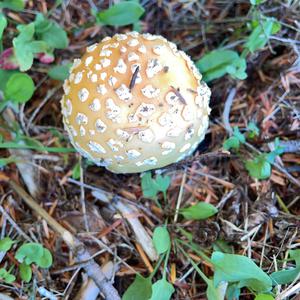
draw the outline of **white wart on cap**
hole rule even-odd
[[[64,82],[64,95],[61,102],[62,106],[63,122],[73,145],[82,155],[88,158],[98,165],[105,166],[108,170],[118,173],[134,173],[162,167],[180,160],[191,153],[203,139],[208,126],[210,90],[205,83],[200,81],[201,77],[193,62],[184,52],[177,49],[176,45],[159,36],[134,32],[104,38],[100,43],[89,46],[81,59],[76,59],[71,69],[69,78]]]

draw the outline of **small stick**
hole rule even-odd
[[[175,94],[184,105],[187,105],[187,102],[186,101],[182,95],[179,90],[179,88],[176,89],[175,87],[171,86]]]
[[[139,66],[137,66],[132,76],[129,86],[129,88],[130,92],[133,88],[135,84],[136,80],[139,70]]]

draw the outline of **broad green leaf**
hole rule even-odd
[[[68,45],[69,41],[66,33],[63,29],[63,28],[58,25],[59,24],[53,22],[52,26],[45,32],[41,34],[41,39],[47,43],[50,47],[58,49],[65,49]]]
[[[151,297],[152,291],[151,277],[145,278],[141,276],[142,275],[137,274],[134,281],[133,282],[129,287],[124,294],[122,298],[122,300],[147,300]]]
[[[264,47],[267,43],[271,35],[277,33],[280,29],[280,24],[276,19],[272,18],[266,18],[266,19],[259,22],[250,35],[247,39],[247,41],[244,46],[246,48],[252,53]]]
[[[28,265],[41,259],[44,253],[44,250],[42,245],[38,243],[25,243],[27,244],[23,244],[17,251],[15,255],[15,257],[20,263],[24,262]]]
[[[4,251],[5,252],[9,250],[10,250],[11,247],[15,242],[8,237],[6,237],[0,240],[0,251]]]
[[[186,208],[180,209],[180,214],[182,214],[185,219],[192,220],[203,220],[208,218],[212,216],[218,212],[217,208],[216,208],[212,205],[210,203],[202,202],[198,202],[197,204]]]
[[[273,281],[273,284],[276,285],[288,284],[294,281],[297,276],[299,275],[300,271],[300,267],[296,267],[298,268],[294,268],[283,270],[278,271],[271,274],[270,276]]]
[[[72,174],[72,178],[75,179],[79,179],[80,177],[80,163],[78,163],[73,167]]]
[[[218,50],[214,50],[205,55],[199,60],[195,64],[203,75],[203,79],[206,81],[210,81],[221,77],[228,73],[233,77],[239,79],[244,79],[248,76],[245,72],[246,68],[246,63],[245,59],[241,58],[237,52],[230,50],[224,50],[220,49]]]
[[[8,8],[12,10],[19,11],[24,9],[25,5],[25,0],[3,0],[1,1],[0,2],[0,8]]]
[[[251,177],[262,180],[265,179],[269,178],[271,175],[271,164],[267,161],[266,156],[266,154],[263,154],[256,156],[253,160],[249,160],[245,162],[245,166]]]
[[[246,140],[244,135],[242,134],[237,126],[235,126],[233,130],[233,134],[231,137],[224,141],[223,146],[224,149],[226,150],[230,150],[231,148],[235,149],[239,149],[241,143],[245,143]]]
[[[175,290],[173,286],[173,285],[168,282],[167,282],[165,278],[163,278],[159,280],[152,285],[152,295],[150,299],[151,300],[169,300],[174,292]]]
[[[39,13],[38,13],[34,21],[35,31],[36,34],[40,34],[45,32],[50,29],[50,28],[52,25],[52,21],[51,21],[44,16],[43,14]]]
[[[50,251],[48,249],[44,248],[43,249],[43,254],[41,258],[37,259],[35,261],[38,266],[42,268],[48,268],[52,265],[53,261],[52,255]]]
[[[278,272],[273,272],[270,276],[273,281],[274,285],[281,284],[288,284],[294,281],[297,276],[299,275],[300,271],[300,249],[296,249],[298,250],[290,250],[289,253],[290,258],[295,261],[297,267],[288,269],[277,271]]]
[[[5,277],[3,278],[5,282],[5,283],[9,284],[14,282],[16,279],[16,278],[13,274],[7,273]]]
[[[257,292],[262,292],[269,291],[272,286],[272,282],[271,278],[256,265],[252,260],[247,257],[239,255],[231,254],[227,254],[219,252],[213,252],[211,260],[214,266],[215,271],[214,276],[214,285],[216,286],[222,281],[226,281],[230,283],[237,283],[238,288],[247,287]]]
[[[225,140],[223,144],[223,146],[224,150],[237,149],[241,148],[240,147],[240,142],[238,138],[234,136],[231,136],[231,137]]]
[[[298,250],[289,250],[289,254],[290,258],[294,260],[296,264],[296,266],[300,268],[300,249],[296,249]]]
[[[30,282],[30,281],[32,277],[32,271],[31,267],[24,262],[20,264],[19,267],[21,279],[27,283]]]
[[[13,74],[18,73],[18,71],[12,70],[1,70],[0,68],[0,89],[4,94],[5,87],[8,80]]]
[[[21,71],[26,71],[30,69],[32,65],[34,57],[34,54],[44,52],[46,52],[48,47],[46,42],[33,40],[35,30],[34,23],[31,23],[27,25],[19,25],[17,28],[20,33],[17,37],[13,39],[13,44],[16,57]]]
[[[5,99],[10,100],[17,103],[23,103],[29,100],[32,96],[34,92],[35,88],[35,87],[34,83],[32,79],[29,75],[21,73],[16,73],[11,76],[8,81],[6,85],[5,91],[4,93]]]
[[[49,47],[53,48],[62,49],[66,48],[68,45],[68,39],[67,34],[63,28],[58,24],[55,21],[47,19],[44,15],[40,14],[38,14],[34,22],[35,26],[35,31],[39,39],[45,41]]]
[[[164,253],[170,249],[171,243],[169,233],[165,226],[160,226],[162,227],[156,227],[153,234],[153,243],[158,254],[160,254]]]
[[[1,278],[4,282],[9,284],[15,281],[16,279],[16,277],[8,272],[6,269],[2,268],[0,268],[0,280]]]
[[[65,65],[61,65],[53,66],[53,67],[49,69],[48,74],[52,79],[59,80],[63,81],[68,78],[69,74],[69,69],[70,71],[71,64],[67,64]]]
[[[138,21],[145,11],[143,7],[138,3],[134,1],[124,1],[117,3],[109,8],[109,9],[99,12],[96,15],[97,21],[101,23],[106,25],[117,26],[123,26],[127,25],[132,24]]]
[[[147,172],[143,174],[141,182],[142,186],[143,194],[145,197],[154,198],[156,197],[157,193],[161,191],[165,194],[170,184],[170,177],[168,176],[163,176],[159,175],[155,178],[157,179],[152,178],[151,173],[152,172]]]
[[[264,294],[260,294],[256,296],[254,300],[273,300],[275,299],[272,295]]]
[[[4,30],[7,26],[7,20],[4,14],[0,12],[0,41],[2,38]]]

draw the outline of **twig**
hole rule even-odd
[[[6,211],[3,207],[4,206],[0,205],[0,211],[2,215],[4,215],[9,222],[20,235],[25,239],[30,242],[32,242],[32,240],[16,223]]]
[[[283,149],[284,153],[291,153],[300,152],[300,140],[291,140],[287,141],[280,141],[279,146],[285,148]]]
[[[186,173],[186,169],[183,174],[183,175],[181,183],[179,192],[177,201],[175,213],[174,218],[174,223],[178,222],[177,221],[180,207],[183,196],[184,185],[185,183],[187,174]]]
[[[35,201],[31,196],[27,194],[25,190],[12,180],[9,180],[9,183],[14,190],[24,201],[28,206],[32,209],[50,225],[63,239],[70,249],[74,254],[77,262],[87,261],[91,262],[84,267],[85,270],[89,277],[91,277],[94,281],[103,294],[105,295],[106,299],[113,300],[119,300],[121,299],[117,291],[107,279],[99,266],[91,257],[90,253],[86,249],[84,245],[78,240],[67,230],[63,227],[42,208]]]
[[[60,89],[62,85],[60,84],[58,85],[47,93],[46,97],[40,102],[38,106],[33,112],[30,117],[26,126],[26,130],[27,132],[30,128],[32,124],[32,123],[41,109],[54,94]]]
[[[158,259],[158,256],[155,250],[151,239],[149,235],[137,217],[132,216],[137,213],[137,210],[132,206],[128,204],[121,201],[119,197],[114,197],[113,201],[108,198],[107,195],[98,191],[92,191],[92,195],[97,199],[101,200],[106,199],[106,202],[111,202],[112,205],[121,213],[124,218],[126,218],[132,229],[135,235],[137,240],[150,259],[150,260],[154,261]]]
[[[232,129],[230,125],[229,118],[230,113],[232,104],[236,94],[237,90],[236,88],[232,88],[227,97],[227,98],[225,102],[223,114],[223,123],[225,127],[226,130],[231,134],[233,133]]]

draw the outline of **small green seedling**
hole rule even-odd
[[[185,219],[190,220],[203,220],[208,218],[214,215],[218,212],[217,208],[212,205],[212,204],[204,202],[198,202],[197,204],[184,208],[180,209],[179,213],[182,214]]]
[[[272,151],[268,153],[263,153],[256,156],[252,160],[248,160],[245,162],[245,166],[249,173],[253,178],[260,179],[266,179],[270,177],[271,175],[271,171],[272,167],[270,166],[274,163],[276,156],[277,156],[283,153],[283,149],[280,145],[279,143],[279,139],[275,139],[275,149]]]
[[[109,9],[98,12],[92,12],[96,17],[97,22],[101,24],[115,26],[123,26],[133,24],[137,22],[145,12],[144,8],[136,1],[123,1],[113,5]]]
[[[253,122],[249,122],[248,126],[247,127],[247,136],[249,139],[253,139],[257,137],[258,136],[259,136],[260,131],[256,124]]]
[[[14,275],[10,274],[11,273],[4,268],[0,268],[0,280],[2,280],[6,283],[8,284],[13,283],[16,279],[16,277]]]
[[[138,274],[133,282],[126,291],[123,296],[121,300],[158,300],[169,300],[175,290],[172,284],[167,281],[166,276],[166,272],[167,264],[171,247],[171,242],[170,238],[169,233],[165,226],[161,226],[156,228],[153,235],[153,243],[157,253],[161,255],[158,263],[155,269],[149,277],[145,278]],[[163,273],[163,277],[159,280],[152,284],[152,279],[156,273],[163,259],[165,260],[164,268]]]
[[[239,149],[241,144],[245,143],[246,140],[244,135],[242,134],[237,126],[235,126],[233,130],[233,133],[231,137],[224,141],[223,146],[223,147],[225,150],[236,149],[236,150]]]
[[[155,179],[151,177],[151,172],[147,172],[142,175],[142,180],[141,180],[143,195],[146,197],[154,199],[157,196],[158,192],[162,192],[164,196],[164,199],[166,199],[166,193],[171,181],[170,177],[168,176],[157,175]]]

